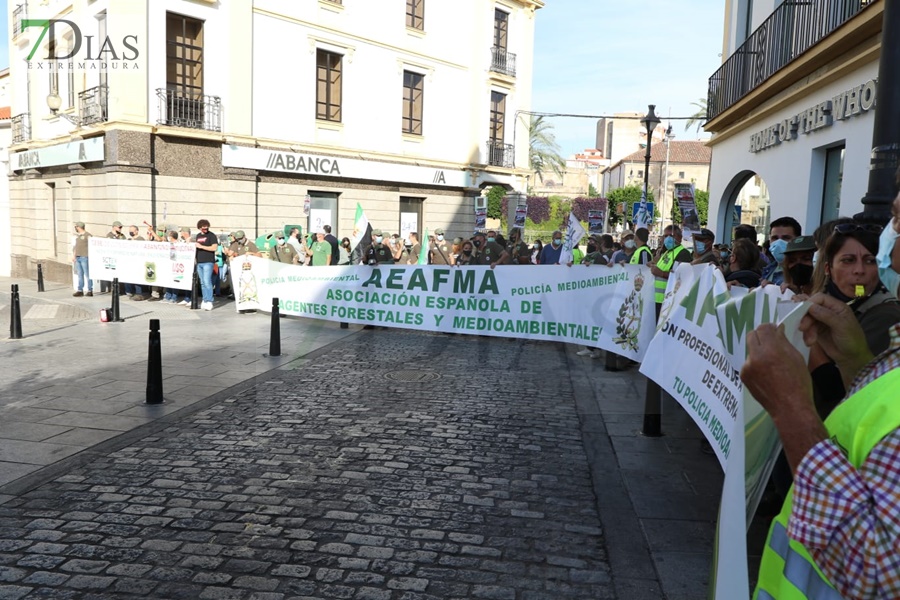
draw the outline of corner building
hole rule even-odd
[[[11,74],[10,231],[12,275],[33,275],[40,261],[48,278],[69,281],[72,223],[83,220],[92,234],[104,236],[115,219],[127,225],[194,226],[199,218],[209,218],[216,233],[241,229],[256,236],[296,223],[306,230],[330,223],[338,237],[351,235],[358,202],[374,227],[393,232],[445,229],[449,236],[472,234],[476,201],[487,185],[524,190],[528,168],[528,129],[518,112],[530,110],[535,17],[543,0],[303,0],[32,0],[9,4]],[[47,18],[55,25],[46,31],[25,24]]]
[[[709,221],[720,241],[728,241],[740,213],[733,208],[749,188],[768,190],[767,205],[751,218],[745,208],[742,222],[755,224],[762,234],[770,220],[789,215],[801,222],[804,233],[811,233],[819,224],[840,216],[852,216],[862,210],[868,183],[884,7],[887,0],[813,0],[809,2],[781,2],[777,0],[726,0],[723,66],[709,78],[707,131],[712,131]]]

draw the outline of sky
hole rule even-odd
[[[545,7],[536,11],[534,74],[532,111],[587,115],[611,115],[617,112],[639,112],[646,115],[649,104],[656,104],[656,113],[665,121],[666,116],[680,117],[693,115],[699,109],[691,104],[706,96],[708,79],[721,65],[724,13],[724,2],[704,0],[545,0]],[[595,146],[597,119],[546,117],[564,158]],[[694,127],[686,131],[684,121],[675,121],[672,128],[677,140],[692,140],[709,137]]]

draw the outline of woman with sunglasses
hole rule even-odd
[[[900,302],[895,295],[889,292],[880,281],[876,258],[882,227],[850,221],[837,223],[825,245],[822,259],[825,276],[824,293],[845,302],[850,308],[864,332],[870,351],[876,356],[888,348],[890,344],[890,328],[900,321]],[[820,415],[824,420],[843,397],[845,390],[836,367],[829,357],[818,346],[812,346],[810,354],[810,370],[813,376],[816,406]]]

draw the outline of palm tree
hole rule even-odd
[[[531,115],[529,126],[529,164],[541,182],[543,182],[543,174],[549,169],[562,179],[565,167],[565,161],[559,154],[560,149],[552,132],[553,126],[543,121],[544,117]]]
[[[707,119],[708,103],[707,98],[700,98],[698,102],[690,103],[698,109],[688,120],[685,127],[686,131],[696,124],[697,132],[699,132],[701,128],[705,123]]]

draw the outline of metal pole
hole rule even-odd
[[[10,325],[10,339],[23,339],[21,317],[21,310],[19,292],[19,286],[16,284],[11,284],[11,302]]]
[[[190,310],[196,310],[200,309],[201,303],[201,285],[196,263],[195,265],[192,277],[192,282],[190,302]]]
[[[146,404],[159,404],[163,403],[163,386],[162,369],[161,348],[160,325],[160,319],[151,319],[150,324],[148,362],[148,368],[146,392]]]
[[[670,154],[670,145],[671,139],[674,137],[671,132],[673,128],[669,125],[665,134],[666,154],[665,172],[663,190],[659,199],[660,205],[661,222],[660,233],[665,229],[666,223],[665,225],[666,216],[665,205],[672,196],[668,193],[668,174]]]
[[[111,292],[111,309],[110,322],[121,322],[125,320],[120,317],[120,285],[118,278],[114,278],[112,283]]]
[[[896,66],[900,63],[900,7],[897,2],[885,1],[883,5],[883,18],[877,90],[875,101],[870,168],[867,192],[862,201],[864,208],[855,218],[884,225],[891,217],[891,205],[896,194],[895,179],[900,158],[900,75]]]
[[[39,263],[37,266],[37,280],[38,292],[40,293],[45,291],[44,285],[44,281],[42,268],[42,264]]]
[[[661,395],[659,387],[648,378],[645,395],[644,419],[643,423],[642,434],[649,437],[661,437]],[[649,110],[644,122],[647,129],[647,143],[645,157],[644,186],[644,197],[649,201],[648,191],[649,177],[649,168],[651,156],[652,135],[653,129],[659,122],[654,113],[655,105],[649,105]]]

